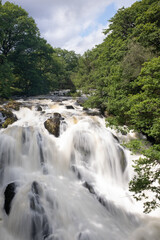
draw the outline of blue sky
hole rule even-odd
[[[69,50],[73,50],[77,53],[83,54],[86,50],[91,49],[96,45],[101,43],[105,37],[102,30],[108,28],[108,20],[115,15],[115,14],[120,7],[128,7],[137,1],[133,0],[11,0],[9,1],[19,5],[23,8],[34,18],[41,33],[41,36],[45,38],[53,47],[58,47]],[[7,1],[2,0],[2,5]]]

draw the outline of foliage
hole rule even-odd
[[[11,94],[11,85],[13,81],[13,75],[11,69],[12,68],[10,63],[6,62],[8,61],[6,59],[4,63],[3,61],[3,64],[0,64],[0,97],[4,98],[8,98]]]
[[[160,182],[160,147],[159,145],[155,145],[148,147],[147,148],[146,142],[139,140],[133,140],[126,144],[126,145],[132,152],[137,153],[143,154],[143,157],[139,158],[139,159],[134,161],[134,167],[136,174],[130,183],[130,191],[134,192],[134,197],[138,200],[143,200],[144,204],[144,210],[145,214],[150,212],[156,208],[160,207],[160,190],[159,186]]]
[[[160,57],[156,58],[154,58],[150,61],[144,64],[140,74],[136,81],[134,83],[136,87],[137,85],[140,89],[140,92],[136,94],[132,94],[129,99],[131,107],[127,114],[130,115],[130,121],[133,126],[136,130],[139,130],[148,136],[148,138],[152,138],[152,142],[159,143],[160,141],[160,98],[159,100],[160,92]]]
[[[74,88],[71,78],[72,73],[75,72],[78,64],[78,55],[71,51],[53,49],[41,36],[33,18],[28,16],[28,13],[20,7],[7,1],[4,5],[0,5],[0,71],[0,96],[7,98],[15,94],[18,95],[30,95],[45,94],[56,89],[63,88]]]
[[[77,71],[78,65],[78,61],[80,57],[81,56],[77,54],[73,51],[68,51],[64,49],[56,48],[54,50],[54,57],[56,58],[58,65],[58,70],[57,74],[58,82],[57,88],[62,89],[71,89],[75,90],[75,87],[72,80],[73,77],[75,72]]]

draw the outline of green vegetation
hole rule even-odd
[[[44,94],[56,89],[63,88],[75,88],[71,80],[71,76],[72,72],[76,71],[79,56],[72,51],[71,52],[64,50],[53,49],[40,35],[39,31],[34,21],[25,10],[18,6],[7,1],[4,5],[0,4],[0,79],[0,97],[5,98],[15,95],[31,95]]]
[[[133,140],[128,143],[124,145],[129,148],[132,152],[141,154],[145,157],[138,158],[140,159],[134,161],[135,163],[135,170],[136,174],[131,182],[129,187],[130,191],[134,193],[134,197],[138,200],[142,200],[143,198],[144,204],[144,213],[148,213],[156,208],[160,208],[160,190],[159,186],[160,182],[160,172],[159,168],[160,162],[160,145],[156,144],[152,145],[153,146],[148,146],[148,142],[140,140]]]
[[[103,32],[107,35],[103,43],[97,46],[92,50],[85,53],[79,60],[79,69],[74,79],[75,86],[83,92],[89,94],[90,96],[83,106],[88,107],[98,107],[107,117],[107,122],[114,125],[121,126],[126,125],[131,129],[133,129],[146,135],[147,140],[153,145],[140,152],[146,157],[135,162],[135,170],[137,174],[130,184],[130,190],[134,192],[137,200],[145,198],[145,189],[150,190],[154,196],[152,200],[148,201],[144,204],[144,211],[148,212],[160,205],[160,191],[159,187],[160,179],[159,161],[160,127],[160,2],[157,0],[143,0],[134,3],[130,8],[121,8],[110,21],[109,28]]]

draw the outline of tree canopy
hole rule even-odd
[[[76,71],[76,67],[78,63],[78,55],[71,51],[55,49],[48,44],[45,39],[41,38],[39,30],[37,27],[33,18],[29,16],[27,12],[19,6],[7,1],[4,5],[0,5],[0,68],[1,72],[0,75],[1,79],[0,84],[0,96],[7,98],[12,95],[31,95],[44,94],[59,88],[75,88],[71,80],[72,71]]]

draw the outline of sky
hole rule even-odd
[[[103,30],[107,28],[109,24],[108,20],[112,18],[120,7],[128,7],[132,5],[137,0],[11,0],[9,1],[20,6],[26,10],[29,14],[29,16],[33,17],[40,31],[42,37],[50,44],[55,48],[59,47],[63,49],[72,50],[79,54],[82,54],[89,49],[91,49],[96,45],[102,43],[104,38]],[[2,0],[2,5],[7,1]]]

